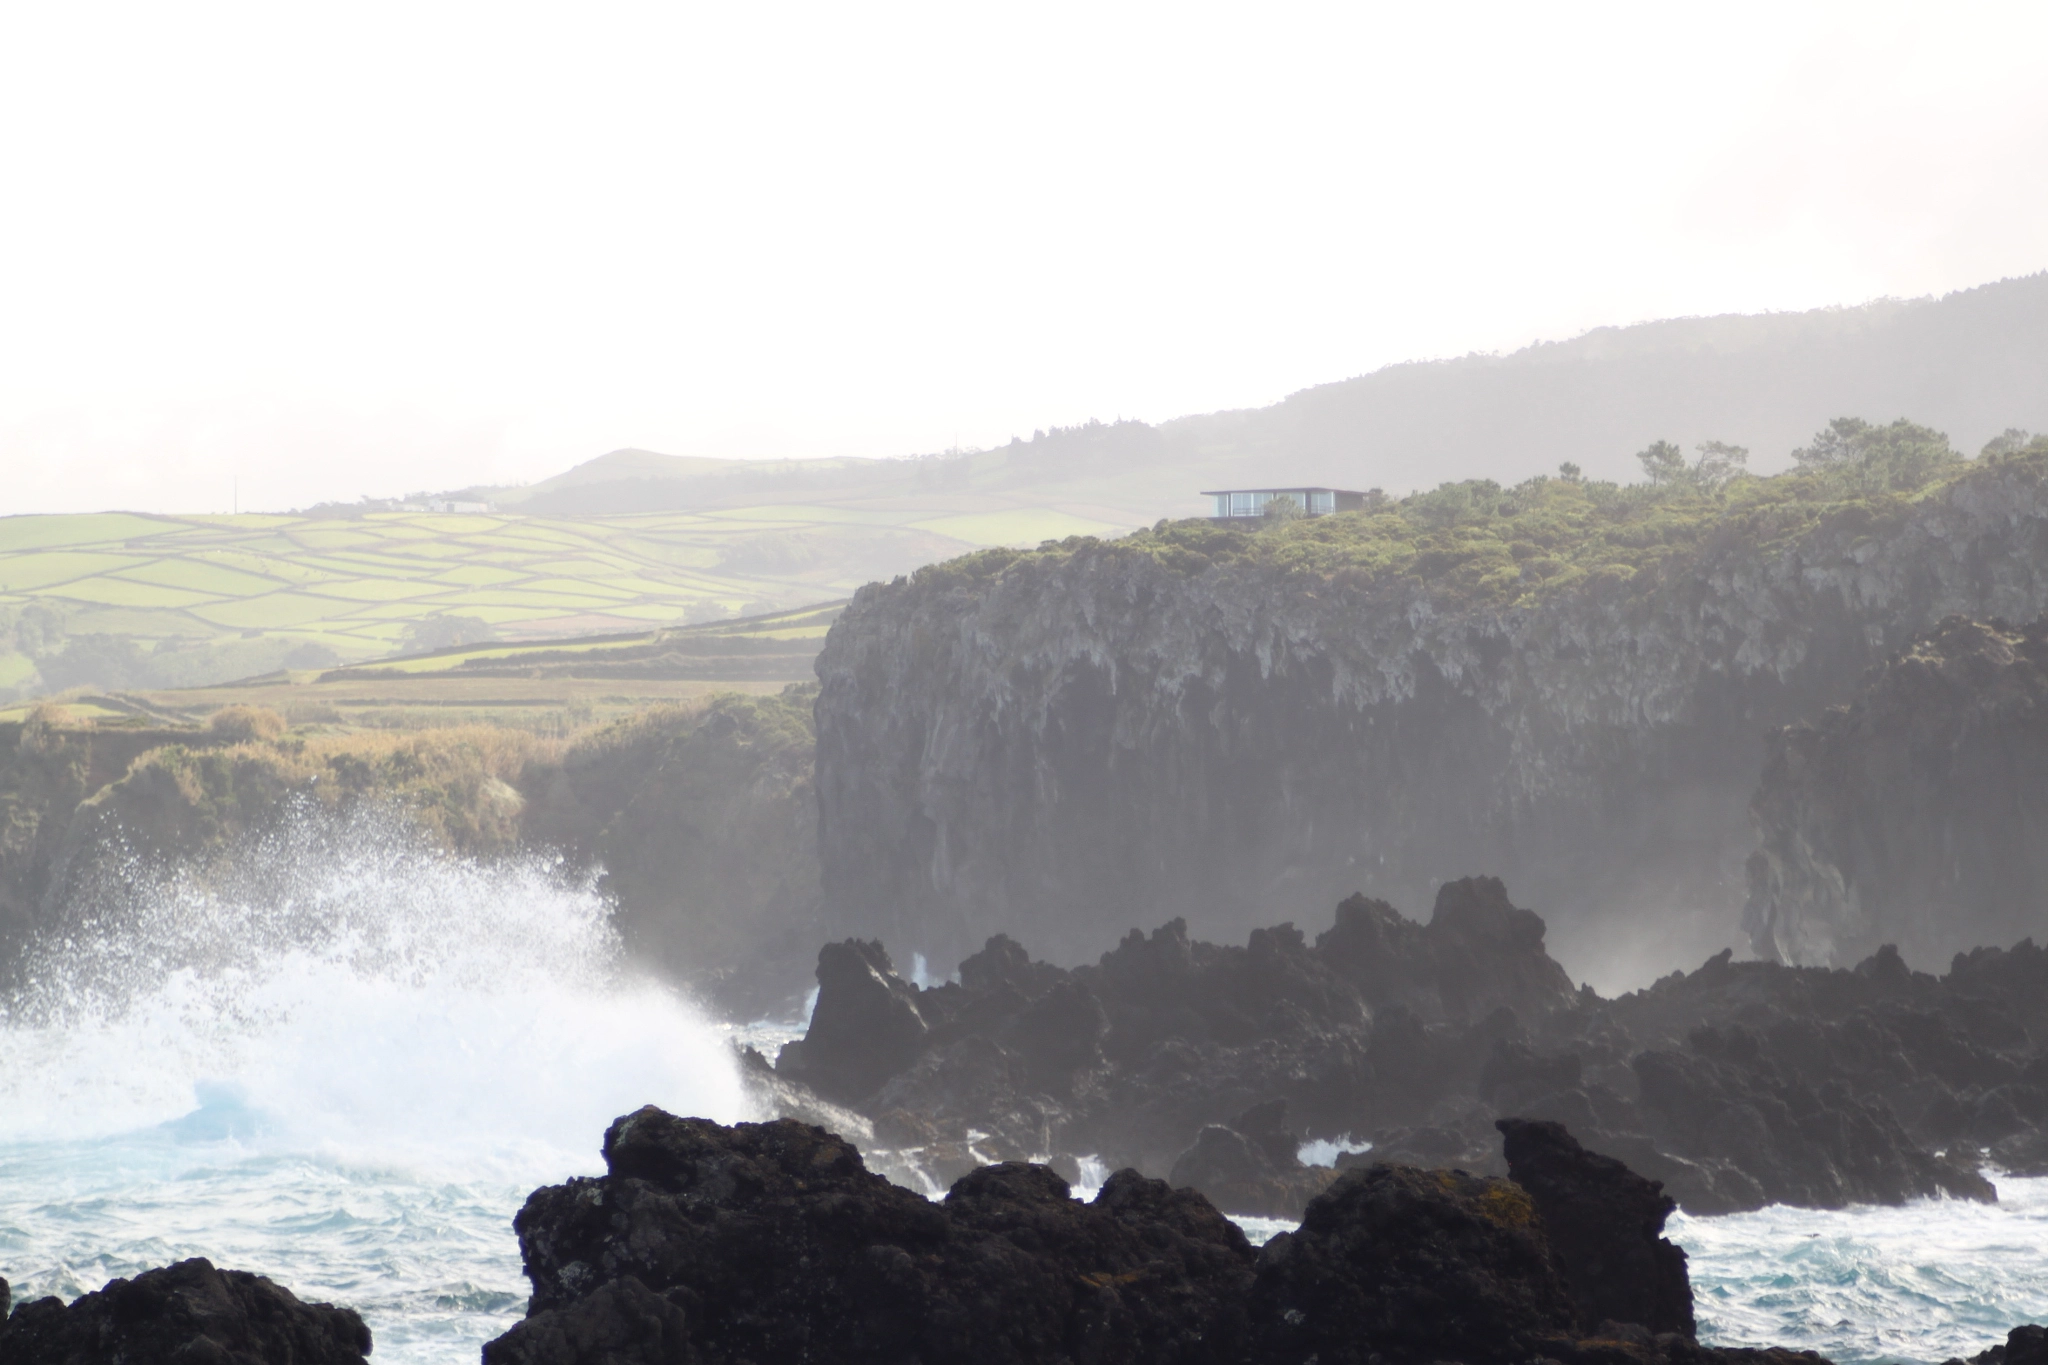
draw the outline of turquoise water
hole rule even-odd
[[[82,1294],[117,1276],[193,1255],[271,1275],[301,1295],[355,1306],[372,1326],[380,1362],[464,1362],[523,1313],[526,1291],[510,1219],[533,1187],[601,1169],[597,1148],[607,1122],[645,1102],[726,1121],[748,1116],[724,1031],[666,989],[625,973],[597,891],[543,860],[483,865],[434,855],[391,827],[362,822],[343,828],[309,824],[247,851],[243,871],[225,878],[125,867],[99,890],[99,914],[0,1015],[0,1269],[21,1297]],[[1724,1218],[1673,1220],[1672,1235],[1689,1249],[1704,1335],[1713,1341],[1812,1347],[1843,1362],[1936,1361],[1982,1349],[2019,1321],[2048,1321],[2048,1181],[2001,1180],[1999,1207],[1946,1202],[1832,1213],[1777,1209]],[[1289,1224],[1243,1220],[1260,1242]]]
[[[1935,1361],[1972,1354],[2000,1341],[2015,1324],[2048,1322],[2048,1179],[2016,1179],[1991,1173],[2001,1198],[1995,1207],[1951,1200],[1829,1212],[1774,1207],[1747,1214],[1673,1219],[1667,1233],[1688,1250],[1701,1336],[1726,1345],[1776,1345],[1815,1350],[1840,1362]]]
[[[0,1016],[0,1271],[22,1297],[80,1294],[118,1276],[192,1255],[274,1276],[301,1296],[355,1306],[372,1326],[379,1361],[476,1361],[478,1346],[523,1314],[526,1290],[510,1219],[534,1186],[603,1170],[598,1147],[610,1119],[648,1102],[729,1122],[747,1116],[727,1036],[669,990],[625,972],[601,896],[545,859],[481,864],[436,855],[390,824],[308,822],[245,852],[245,868],[223,877],[116,865],[98,890],[96,914]]]

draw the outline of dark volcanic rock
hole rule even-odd
[[[605,1283],[570,1305],[535,1313],[483,1348],[483,1365],[694,1365],[697,1358],[690,1345],[686,1315],[676,1303],[652,1292],[635,1277],[628,1275]]]
[[[1198,1189],[1220,1208],[1255,1216],[1299,1217],[1309,1200],[1329,1185],[1336,1173],[1330,1169],[1305,1166],[1298,1157],[1299,1137],[1284,1127],[1286,1100],[1274,1100],[1248,1110],[1228,1124],[1203,1127],[1194,1144],[1176,1160],[1168,1180],[1177,1187]]]
[[[1734,962],[1729,952],[1615,1001],[1575,990],[1543,948],[1543,920],[1513,905],[1496,878],[1447,883],[1427,926],[1354,896],[1312,944],[1291,924],[1255,931],[1242,948],[1199,942],[1176,920],[1147,935],[1134,932],[1096,964],[1068,970],[1035,960],[1001,935],[962,965],[960,983],[921,990],[895,976],[879,944],[834,944],[821,953],[819,1003],[808,1035],[785,1049],[777,1080],[805,1079],[866,1115],[824,1120],[844,1132],[872,1122],[877,1163],[915,1184],[918,1171],[941,1187],[985,1160],[1101,1159],[1194,1186],[1232,1212],[1293,1216],[1331,1177],[1296,1161],[1297,1136],[1371,1138],[1372,1159],[1506,1174],[1494,1121],[1503,1116],[1556,1121],[1654,1181],[1695,1214],[1753,1209],[1772,1202],[1824,1207],[1935,1196],[1994,1197],[1975,1167],[1983,1158],[2020,1173],[2048,1168],[2048,1003],[2048,955],[2030,942],[1958,956],[1945,978],[1914,972],[1888,947],[1850,970]]]
[[[1429,925],[1406,920],[1384,905],[1353,897],[1312,946],[1292,924],[1254,931],[1242,947],[1201,943],[1175,920],[1148,935],[1134,931],[1094,965],[1068,970],[1033,961],[1016,942],[999,935],[961,965],[959,983],[921,990],[895,977],[880,945],[848,942],[820,953],[818,1006],[805,1039],[786,1047],[777,1071],[862,1110],[896,1141],[878,1145],[931,1153],[977,1148],[1001,1159],[1100,1154],[1112,1163],[1165,1174],[1199,1141],[1207,1153],[1182,1175],[1236,1211],[1295,1213],[1325,1181],[1257,1133],[1239,1161],[1227,1133],[1200,1137],[1210,1125],[1241,1133],[1240,1118],[1277,1103],[1310,1135],[1329,1138],[1444,1120],[1444,1105],[1463,1117],[1474,1079],[1495,1040],[1578,1005],[1578,995],[1543,947],[1543,920],[1512,905],[1498,879],[1475,878],[1446,885]],[[1490,1111],[1466,1126],[1491,1145]]]
[[[2040,932],[2048,906],[2048,787],[2040,779],[2048,764],[2048,619],[2021,628],[1951,617],[1872,671],[1850,706],[1829,708],[1815,724],[1796,724],[1775,733],[1752,810],[1762,843],[1750,862],[1745,925],[1759,954],[1799,963],[1850,962],[1891,941],[1915,961],[1932,964],[1975,945]]]
[[[1529,1359],[1539,1339],[1573,1336],[1574,1306],[1545,1243],[1541,1223],[1529,1195],[1509,1181],[1407,1167],[1377,1166],[1348,1172],[1308,1207],[1300,1230],[1274,1238],[1261,1255],[1252,1311],[1255,1353],[1262,1360],[1318,1361],[1320,1365],[1366,1365],[1376,1358],[1390,1362],[1462,1361],[1470,1365],[1507,1365]]]
[[[244,1271],[220,1271],[204,1258],[195,1258],[110,1283],[68,1305],[53,1297],[16,1306],[0,1331],[0,1358],[12,1365],[86,1365],[101,1361],[138,1365],[363,1365],[372,1345],[370,1332],[355,1311],[319,1303],[304,1303],[273,1281]]]
[[[879,943],[850,940],[821,948],[816,972],[820,991],[806,1038],[785,1046],[777,1065],[827,1098],[839,1102],[858,1101],[917,1056],[930,1030],[917,1005],[917,988],[897,978],[890,957]]]
[[[1559,1123],[1510,1119],[1499,1120],[1511,1179],[1531,1196],[1542,1221],[1546,1240],[1577,1310],[1578,1325],[1589,1332],[1604,1321],[1639,1324],[1651,1333],[1695,1334],[1694,1314],[1684,1251],[1661,1236],[1663,1225],[1676,1205],[1659,1183],[1635,1174],[1621,1160],[1587,1151]]]
[[[1669,1296],[1686,1292],[1683,1258],[1659,1260],[1662,1204],[1653,1186],[1537,1124],[1516,1133],[1550,1200],[1585,1200],[1565,1240],[1607,1235],[1620,1278],[1598,1298],[1575,1297],[1570,1276],[1591,1265],[1585,1245],[1555,1251],[1545,1210],[1517,1183],[1452,1171],[1380,1166],[1351,1170],[1309,1205],[1302,1228],[1256,1253],[1201,1195],[1122,1170],[1086,1205],[1047,1167],[1007,1162],[970,1173],[935,1205],[868,1175],[852,1147],[827,1133],[786,1121],[725,1127],[642,1108],[607,1131],[608,1175],[534,1192],[516,1223],[534,1293],[527,1320],[484,1349],[485,1365],[757,1365],[788,1360],[821,1365],[1224,1365],[1420,1365],[1433,1361],[1512,1365],[1540,1357],[1571,1365],[1813,1365],[1812,1354],[1703,1349],[1682,1332],[1651,1332],[1641,1321],[1670,1321]],[[1582,1322],[1601,1307],[1627,1314],[1626,1321]]]
[[[609,1328],[575,1315],[575,1306],[604,1286],[632,1277],[641,1289],[621,1292],[637,1322],[684,1325],[690,1347],[702,1362],[794,1360],[1018,1362],[1079,1360],[1234,1361],[1254,1255],[1241,1234],[1200,1197],[1127,1172],[1113,1178],[1092,1205],[1074,1202],[1064,1181],[1043,1167],[1000,1165],[973,1172],[938,1205],[869,1174],[853,1146],[820,1130],[788,1121],[728,1128],[647,1108],[615,1122],[606,1134],[607,1176],[536,1191],[515,1221],[530,1280],[535,1338],[599,1340]],[[514,1332],[491,1347],[494,1352],[553,1348],[516,1342]],[[674,1320],[653,1306],[655,1298],[679,1310]],[[569,1359],[537,1354],[503,1359]]]
[[[1968,1365],[2048,1365],[2048,1328],[2031,1324],[2012,1328],[2005,1343],[1996,1344],[1969,1358]],[[1952,1360],[1945,1365],[1965,1365],[1961,1360]]]

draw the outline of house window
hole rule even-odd
[[[1231,504],[1230,515],[1235,516],[1248,516],[1255,515],[1254,506],[1254,495],[1246,492],[1237,492],[1230,495]]]
[[[1308,500],[1308,511],[1313,514],[1326,514],[1334,511],[1334,493],[1330,491],[1311,491],[1307,494]]]

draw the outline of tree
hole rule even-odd
[[[1718,441],[1707,441],[1695,447],[1697,455],[1693,468],[1694,479],[1697,485],[1706,490],[1718,489],[1744,470],[1750,452],[1744,447]]]
[[[1980,457],[1989,460],[1996,460],[2020,453],[2025,450],[2034,438],[2025,429],[2009,428],[1986,443],[1980,452]]]
[[[1742,470],[1750,453],[1746,448],[1718,441],[1705,442],[1695,446],[1695,459],[1688,463],[1679,445],[1660,439],[1636,455],[1654,486],[1709,492],[1716,491]]]
[[[425,652],[469,644],[488,642],[497,639],[495,630],[490,624],[477,617],[437,614],[407,625],[402,648],[405,653]]]
[[[1636,455],[1652,485],[1662,486],[1686,483],[1687,467],[1681,447],[1669,441],[1659,439]]]
[[[1268,524],[1289,522],[1301,519],[1306,515],[1299,501],[1290,495],[1282,494],[1271,497],[1262,513]]]
[[[1577,483],[1583,481],[1583,470],[1577,463],[1570,461],[1564,461],[1559,464],[1558,471],[1560,478],[1567,482]]]
[[[1804,472],[1816,474],[1839,490],[1854,494],[1911,490],[1922,486],[1946,469],[1961,462],[1962,457],[1951,448],[1945,434],[1900,418],[1886,426],[1877,426],[1857,417],[1840,417],[1815,436],[1811,445],[1793,451],[1794,463]]]

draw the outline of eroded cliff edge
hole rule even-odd
[[[1761,845],[1750,861],[1745,925],[1758,952],[1799,961],[1854,956],[1889,940],[1923,961],[2041,932],[2048,895],[2048,632],[2048,619],[2022,627],[1952,617],[1870,672],[1852,703],[1773,734],[1760,787],[1752,804]]]
[[[1753,838],[1746,813],[1772,731],[1849,697],[1863,671],[1950,613],[2032,620],[2048,608],[2048,451],[2038,442],[2021,456],[1969,464],[1917,491],[1847,498],[1795,477],[1753,481],[1676,513],[1667,503],[1591,507],[1592,486],[1551,479],[1492,494],[1525,500],[1509,518],[1334,516],[1247,534],[1183,522],[1110,543],[1078,538],[1029,553],[986,552],[860,592],[820,654],[817,781],[828,930],[910,946],[954,962],[995,932],[1026,936],[1056,960],[1077,961],[1108,948],[1127,927],[1184,916],[1194,933],[1229,937],[1358,892],[1416,904],[1438,883],[1482,867],[1502,874],[1549,918],[1561,958],[1583,973],[1634,924],[1657,921],[1660,959],[1718,945],[1736,932]]]

